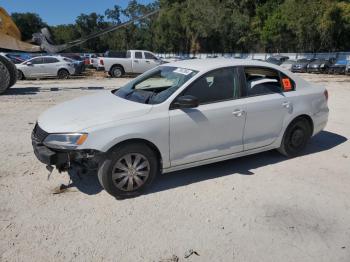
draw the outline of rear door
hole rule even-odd
[[[246,108],[246,121],[244,133],[244,150],[249,150],[270,145],[276,140],[282,130],[284,120],[287,114],[290,114],[293,109],[293,106],[289,98],[284,95],[283,91],[292,91],[294,88],[294,84],[291,79],[282,76],[282,74],[277,70],[267,67],[242,67],[240,70],[243,83],[245,87],[244,92]]]
[[[148,70],[146,69],[148,68],[146,64],[146,62],[144,58],[143,53],[142,51],[136,51],[134,52],[133,65],[133,73],[137,73],[139,74],[143,73]]]

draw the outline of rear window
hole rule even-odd
[[[246,82],[246,94],[249,98],[249,96],[256,96],[277,93],[292,91],[295,89],[295,85],[292,79],[280,72],[276,70],[270,68],[260,67],[246,67],[244,70]]]
[[[106,51],[104,55],[105,57],[118,58],[126,58],[127,56],[127,52],[123,51],[108,51],[107,52]]]
[[[138,59],[142,59],[142,52],[135,52],[135,58]]]

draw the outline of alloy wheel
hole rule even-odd
[[[117,161],[112,170],[112,180],[114,184],[119,190],[126,191],[133,191],[141,187],[147,180],[149,176],[150,172],[150,164],[147,158],[143,155],[139,153],[130,153],[123,156]]]

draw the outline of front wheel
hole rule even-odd
[[[23,73],[19,70],[18,69],[17,76],[17,80],[24,80],[25,78]]]
[[[103,188],[110,194],[118,198],[122,198],[136,196],[142,193],[152,182],[158,173],[159,171],[159,162],[155,153],[147,146],[141,143],[133,143],[129,144],[125,144],[115,148],[113,151],[109,153],[105,159],[101,161],[98,173],[98,178]]]
[[[280,153],[288,157],[293,157],[297,156],[305,149],[306,145],[312,134],[311,128],[309,122],[304,118],[298,118],[290,124],[285,132],[280,148],[278,150]]]

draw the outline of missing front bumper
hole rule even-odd
[[[32,143],[33,147],[34,153],[38,160],[43,163],[51,166],[53,165],[58,166],[62,166],[69,163],[69,153],[67,152],[56,152],[43,145],[37,143],[33,141]]]

